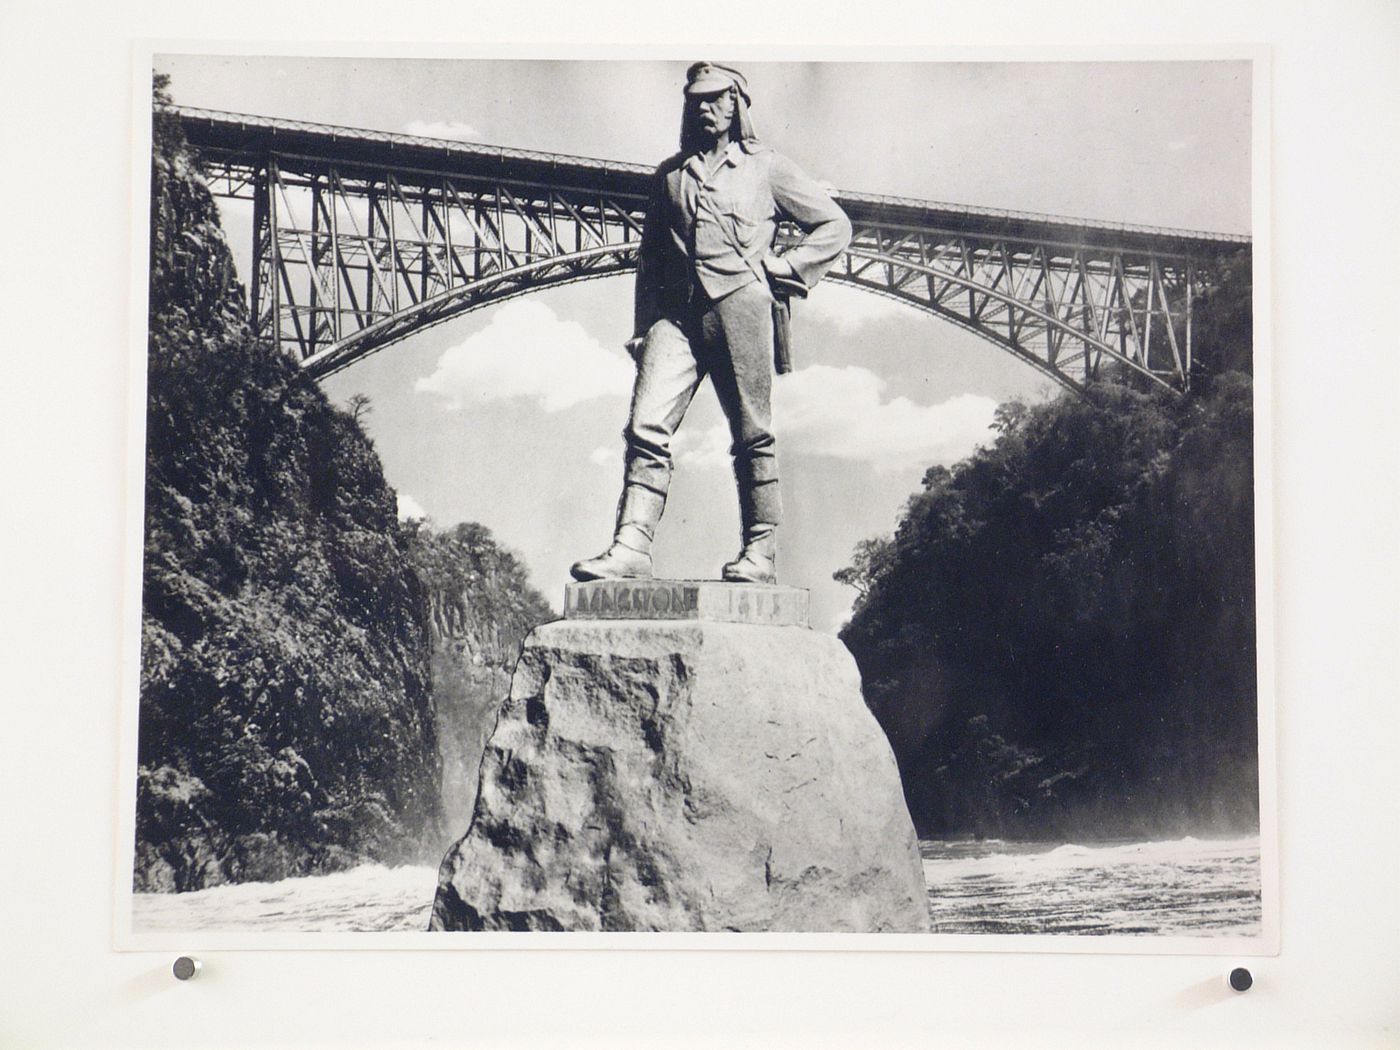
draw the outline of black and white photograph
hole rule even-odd
[[[140,423],[128,662],[117,928],[124,946],[761,946],[1221,953],[1277,950],[1268,347],[1259,319],[1268,302],[1263,55],[1128,51],[1120,55],[788,60],[714,48],[684,56],[464,57],[189,47],[153,49],[137,61],[138,208],[148,208],[149,243],[138,246],[135,406]]]

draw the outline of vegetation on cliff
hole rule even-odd
[[[148,389],[136,888],[179,891],[225,882],[329,871],[364,860],[417,859],[440,844],[439,763],[430,681],[428,608],[376,452],[359,427],[284,357],[257,343],[247,328],[245,299],[209,193],[174,121],[156,114],[152,168]]]
[[[996,413],[995,440],[952,468],[932,467],[908,503],[894,537],[864,541],[837,577],[860,591],[852,619],[841,634],[861,666],[867,702],[885,728],[900,764],[911,810],[922,833],[1049,836],[1175,833],[1254,826],[1257,820],[1254,531],[1250,295],[1247,270],[1226,266],[1219,287],[1199,309],[1197,336],[1204,367],[1190,399],[1141,391],[1124,382],[1097,383],[1084,398],[1068,394],[1034,407],[1010,402]]]

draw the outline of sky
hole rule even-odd
[[[748,78],[759,136],[814,176],[846,190],[1138,224],[1234,233],[1250,233],[1250,68],[1242,61],[1169,62],[737,63]],[[537,587],[558,610],[571,563],[605,548],[621,483],[623,440],[633,367],[621,347],[631,332],[632,277],[627,275],[558,288],[473,311],[389,347],[322,382],[333,401],[365,393],[373,406],[364,421],[406,515],[427,516],[438,527],[476,520],[523,558]],[[848,615],[854,591],[831,580],[861,539],[890,533],[928,466],[953,463],[992,439],[991,415],[1000,401],[1055,396],[1050,380],[992,344],[909,306],[828,282],[794,308],[795,371],[774,383],[774,416],[787,520],[780,531],[779,581],[811,589],[813,628],[835,632]],[[685,61],[539,61],[162,55],[155,64],[182,105],[652,164],[675,150]],[[658,576],[711,579],[739,547],[738,511],[722,415],[707,384],[676,437],[676,477],[654,549]],[[234,201],[224,209],[225,225],[246,281],[252,211]]]

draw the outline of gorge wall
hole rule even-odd
[[[952,468],[932,466],[906,506],[894,535],[861,543],[852,565],[835,576],[861,592],[842,636],[860,664],[866,699],[894,746],[915,823],[928,838],[963,835],[1059,839],[1237,833],[1257,828],[1259,816],[1256,657],[1251,281],[1247,265],[1237,261],[1196,305],[1197,368],[1189,398],[1139,389],[1126,378],[1106,376],[1081,397],[1066,393],[1038,404],[1007,403],[998,408],[992,441]]]
[[[410,561],[425,587],[428,609],[431,681],[436,710],[437,737],[441,764],[441,799],[444,833],[437,859],[468,827],[476,797],[480,759],[507,694],[522,640],[534,626],[554,617],[548,603],[528,582],[525,566],[509,551],[497,544],[488,530],[478,524],[463,524],[437,532],[422,522],[408,522]]]
[[[333,871],[364,860],[423,859],[440,844],[439,762],[430,682],[427,604],[376,453],[359,426],[286,358],[258,344],[247,328],[245,300],[211,195],[173,119],[155,115],[152,169],[148,389],[135,885],[138,890],[187,890],[226,882]]]
[[[246,297],[198,162],[171,117],[155,114],[153,134],[146,469],[135,889],[179,892],[224,883],[324,873],[367,861],[436,863],[470,820],[481,753],[506,693],[521,637],[552,613],[514,556],[475,523],[437,531],[423,521],[400,522],[378,456],[355,417],[339,409],[285,357],[257,343],[248,327]]]

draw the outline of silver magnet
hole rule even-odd
[[[187,956],[180,956],[175,961],[172,968],[172,972],[177,979],[183,981],[191,980],[198,976],[202,968],[202,964],[200,960]]]

